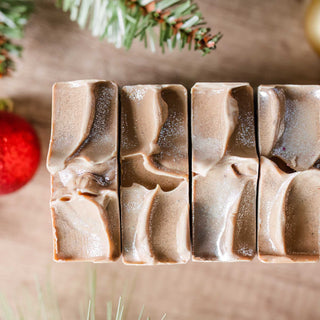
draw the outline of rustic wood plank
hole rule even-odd
[[[75,319],[78,311],[79,298],[85,291],[87,264],[56,264],[51,261],[52,251],[51,224],[48,205],[49,197],[49,175],[44,167],[50,131],[51,85],[56,81],[92,78],[111,79],[123,84],[152,83],[181,83],[190,88],[195,81],[249,81],[255,86],[261,83],[320,83],[320,60],[305,40],[303,28],[303,15],[307,1],[289,0],[271,0],[267,1],[251,0],[198,0],[209,24],[224,33],[224,37],[215,53],[203,58],[196,52],[174,52],[164,55],[145,51],[142,44],[136,43],[129,53],[92,37],[87,31],[82,31],[54,6],[52,0],[37,0],[37,11],[27,28],[26,37],[22,42],[25,47],[24,55],[12,77],[0,80],[0,96],[14,97],[17,112],[31,121],[40,135],[42,146],[42,160],[40,168],[32,182],[14,194],[0,197],[0,291],[6,293],[11,298],[16,298],[24,286],[32,287],[36,275],[45,280],[48,268],[52,269],[65,319]],[[230,264],[208,263],[190,263],[185,266],[143,267],[128,267],[119,263],[97,266],[99,284],[98,313],[102,318],[105,308],[105,299],[115,297],[121,293],[125,283],[131,283],[135,277],[135,289],[131,297],[130,319],[135,319],[142,304],[146,304],[146,311],[155,319],[159,319],[163,311],[168,312],[168,319],[314,319],[320,317],[320,273],[318,264],[265,265],[255,261],[251,263]]]

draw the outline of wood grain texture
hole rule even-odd
[[[197,81],[248,81],[254,86],[263,83],[285,83],[318,84],[320,80],[320,60],[305,40],[303,28],[303,16],[307,1],[299,0],[231,0],[197,0],[209,24],[224,33],[224,37],[215,53],[203,58],[196,52],[174,52],[163,55],[159,53],[153,54],[145,50],[142,44],[136,43],[129,53],[92,37],[89,32],[79,30],[78,26],[70,21],[67,15],[54,7],[52,0],[38,0],[36,12],[27,28],[26,37],[22,42],[25,48],[23,59],[17,63],[17,70],[12,77],[0,80],[0,96],[10,96],[15,100],[16,112],[29,119],[36,128],[42,143],[42,160],[40,168],[32,182],[14,194],[0,197],[0,291],[4,292],[11,298],[18,298],[23,287],[33,287],[35,275],[45,280],[48,269],[52,269],[65,319],[78,319],[79,296],[83,296],[86,286],[85,277],[88,264],[57,264],[52,262],[52,243],[49,207],[49,175],[44,167],[50,133],[51,87],[55,81],[95,78],[115,80],[121,84],[154,83],[180,83],[189,88]],[[138,267],[126,266],[119,263],[98,266],[98,315],[102,318],[105,308],[105,300],[120,294],[125,284],[135,282],[129,310],[129,319],[136,319],[142,304],[146,304],[146,311],[155,319],[159,319],[163,311],[168,312],[168,319],[241,319],[318,319],[320,315],[320,264],[268,265],[255,261],[251,263],[191,263],[180,266]]]

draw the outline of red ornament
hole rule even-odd
[[[40,146],[38,138],[35,131],[29,123],[19,116],[7,111],[0,111],[0,195],[10,193],[20,188],[30,180],[36,171],[40,160]]]

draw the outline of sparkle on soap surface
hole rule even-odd
[[[247,146],[249,148],[253,148],[255,147],[254,130],[254,118],[252,113],[247,112],[242,115],[240,113],[239,117],[239,121],[238,121],[240,128],[239,132],[236,138],[237,142],[241,145]]]
[[[146,89],[142,87],[134,86],[129,86],[125,87],[125,89],[126,94],[128,94],[128,98],[136,102],[142,101],[146,93]]]

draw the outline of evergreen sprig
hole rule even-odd
[[[32,0],[0,0],[0,77],[7,75],[10,71],[14,69],[14,62],[11,56],[14,55],[21,56],[22,47],[19,45],[13,43],[11,39],[18,39],[22,38],[23,34],[23,29],[29,18],[33,10],[34,5]]]
[[[50,320],[62,320],[62,314],[54,288],[50,280],[44,285],[40,285],[39,281],[36,281],[36,290],[37,292],[36,299],[32,299],[32,292],[27,292],[27,299],[30,305],[27,311],[24,305],[19,307],[16,305],[14,309],[9,303],[4,295],[0,291],[0,319],[5,320],[41,320],[45,319]],[[97,278],[95,270],[91,269],[89,275],[89,299],[87,311],[82,310],[80,319],[86,320],[97,320],[96,311],[96,296]],[[106,320],[124,320],[128,319],[125,311],[126,307],[126,299],[120,296],[116,309],[114,311],[112,301],[107,301]],[[144,306],[142,306],[137,320],[151,320],[151,317],[144,318]],[[164,320],[167,319],[166,314],[164,314],[160,320]],[[72,319],[77,319],[76,311]],[[100,310],[105,307],[100,306]],[[79,301],[79,297],[77,297],[77,302]],[[130,319],[134,319],[131,316]]]
[[[191,0],[98,0],[94,1],[90,0],[58,0],[57,3],[64,11],[69,11],[71,20],[77,21],[81,28],[89,27],[93,35],[103,39],[105,38],[117,47],[124,47],[129,50],[134,39],[138,38],[142,41],[154,51],[158,40],[163,52],[167,48],[172,49],[176,47],[182,49],[187,46],[196,50],[200,50],[204,55],[212,51],[222,36],[220,32],[213,35],[210,34],[210,28],[206,27],[204,19],[197,5]],[[159,31],[157,35],[154,29],[159,25]]]

